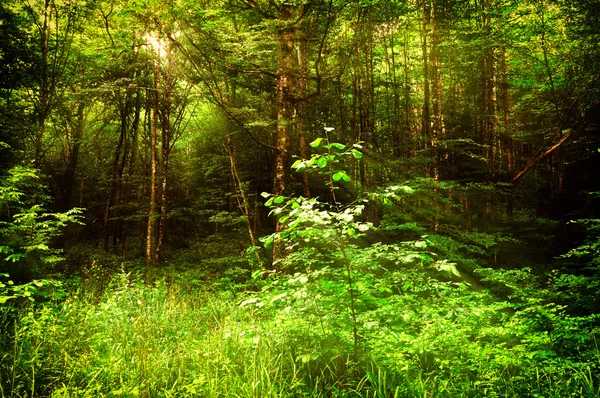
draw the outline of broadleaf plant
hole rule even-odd
[[[74,208],[65,212],[46,212],[43,207],[48,198],[44,193],[44,187],[40,184],[37,170],[22,166],[16,166],[9,171],[7,176],[0,180],[0,206],[2,213],[0,224],[0,264],[4,270],[10,269],[17,272],[21,275],[33,276],[43,269],[46,271],[55,264],[63,259],[61,250],[52,247],[51,240],[61,234],[64,227],[71,223],[82,224],[81,217],[82,209]],[[37,287],[50,282],[37,280],[17,285],[11,280],[6,272],[0,276],[8,280],[0,285],[0,304],[17,297],[31,297],[31,292]]]
[[[358,151],[359,144],[349,148],[345,145],[333,142],[325,144],[328,138],[318,138],[310,144],[313,148],[323,147],[328,152],[313,154],[310,159],[297,159],[292,166],[298,172],[308,169],[318,171],[328,166],[329,185],[334,203],[327,203],[315,198],[293,197],[287,198],[266,193],[261,193],[266,200],[265,206],[272,208],[270,215],[278,216],[280,224],[284,225],[284,229],[261,239],[267,249],[276,241],[283,241],[300,251],[312,247],[324,247],[334,261],[330,266],[323,266],[319,269],[311,269],[310,265],[296,273],[298,281],[317,280],[318,290],[326,290],[317,294],[317,297],[328,292],[339,298],[343,296],[344,300],[333,300],[348,311],[352,329],[353,358],[356,363],[359,359],[359,330],[362,326],[359,312],[362,300],[371,295],[370,291],[374,289],[378,292],[387,292],[389,288],[372,281],[373,274],[368,272],[360,272],[362,265],[356,261],[356,252],[360,250],[360,241],[369,231],[374,229],[373,224],[364,220],[365,205],[371,200],[392,204],[392,199],[399,199],[401,194],[409,194],[413,190],[409,187],[390,187],[382,193],[371,193],[368,197],[343,205],[336,201],[333,183],[347,183],[352,180],[345,170],[331,166],[340,164],[344,157],[362,158],[362,152]],[[393,255],[404,256],[409,262],[421,256],[419,251],[427,246],[421,242],[416,242],[408,250],[397,247]],[[432,258],[426,255],[428,262]]]

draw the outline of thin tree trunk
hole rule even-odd
[[[431,0],[430,26],[431,44],[430,54],[431,74],[431,80],[433,92],[432,100],[433,110],[432,146],[433,156],[433,176],[436,181],[440,180],[439,170],[440,164],[439,141],[443,139],[444,135],[444,123],[442,109],[442,78],[440,70],[439,52],[440,40],[439,34],[436,29],[436,17],[435,0]]]
[[[253,247],[257,247],[259,246],[254,232],[250,218],[250,213],[249,204],[246,193],[241,182],[237,168],[237,164],[231,138],[229,135],[227,138],[226,150],[227,149],[230,161],[230,167],[235,194],[239,209],[245,217],[248,233]],[[264,269],[264,265],[258,251],[254,251],[260,267]]]
[[[424,149],[427,149],[428,145],[427,144],[431,136],[431,127],[430,102],[430,83],[429,79],[430,75],[429,70],[428,47],[427,43],[429,17],[429,11],[426,0],[422,0],[422,17],[421,38],[423,69],[423,86],[424,94],[423,101],[421,133],[421,140],[424,144]],[[428,167],[428,176],[430,176],[430,168]]]
[[[160,54],[158,50],[158,54],[154,54],[154,81],[153,104],[152,114],[153,114],[151,131],[150,160],[151,173],[150,188],[150,197],[146,239],[146,282],[149,283],[150,271],[150,267],[153,257],[153,247],[155,223],[156,203],[157,164],[158,121],[159,117],[158,112],[158,102],[160,75]]]
[[[40,101],[38,113],[38,127],[35,138],[35,157],[34,164],[36,168],[40,168],[43,155],[43,140],[45,133],[45,124],[48,113],[49,92],[48,59],[50,32],[50,22],[51,17],[50,6],[50,0],[44,0],[43,20],[40,31],[41,66],[40,87]]]
[[[155,255],[155,260],[159,262],[161,252],[166,236],[168,209],[168,197],[169,165],[172,135],[170,119],[170,114],[172,87],[172,44],[169,42],[166,55],[167,61],[167,67],[164,79],[164,96],[162,126],[162,171],[161,194],[161,212],[158,239]]]
[[[307,65],[306,40],[304,38],[298,42],[297,49],[299,71],[298,88],[300,98],[305,98],[307,87],[307,78],[308,72]],[[300,155],[303,159],[307,159],[310,155],[307,143],[304,125],[305,118],[304,111],[304,101],[300,101],[296,103],[296,127],[299,140],[299,145]],[[311,197],[311,192],[309,182],[308,173],[303,170],[302,175],[303,181],[304,195],[307,199]]]
[[[509,96],[508,71],[506,61],[506,53],[504,45],[500,45],[500,66],[501,70],[500,91],[500,99],[502,104],[503,118],[503,134],[502,143],[504,155],[506,162],[506,173],[507,179],[509,182],[513,175],[513,142],[511,134],[510,119],[510,103]],[[510,219],[513,215],[514,209],[514,198],[512,188],[509,187],[507,197],[507,215]]]
[[[126,139],[128,131],[127,126],[127,120],[129,112],[130,94],[128,89],[121,107],[120,112],[121,122],[119,140],[115,152],[111,169],[111,179],[108,198],[104,213],[104,243],[103,247],[105,251],[109,251],[109,238],[110,240],[111,231],[113,224],[110,219],[112,207],[115,205],[118,188],[120,169],[121,157],[123,150],[124,143]]]
[[[84,115],[84,105],[83,101],[80,101],[77,107],[77,116],[74,134],[72,137],[71,147],[69,153],[68,164],[64,179],[64,197],[63,210],[65,211],[71,208],[72,199],[75,186],[76,174],[83,134],[85,124]]]

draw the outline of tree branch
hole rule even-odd
[[[553,152],[577,132],[583,129],[588,125],[593,114],[594,114],[600,110],[600,100],[596,104],[586,111],[582,119],[563,136],[552,146],[538,155],[528,161],[522,170],[513,178],[511,182],[514,183],[517,181],[533,168],[541,161]],[[558,132],[558,130],[552,135],[555,136]]]

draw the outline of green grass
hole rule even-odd
[[[600,397],[600,389],[593,367],[575,363],[562,366],[524,369],[519,372],[486,368],[487,364],[481,361],[479,370],[468,374],[458,368],[452,376],[420,367],[421,358],[414,357],[411,363],[395,364],[380,358],[391,357],[403,347],[388,346],[378,353],[365,349],[358,364],[351,362],[352,345],[342,334],[325,336],[313,322],[276,307],[240,306],[240,298],[234,299],[231,292],[209,292],[183,285],[168,286],[162,283],[149,287],[122,274],[116,277],[100,298],[80,292],[57,304],[38,305],[21,311],[15,322],[10,322],[5,312],[3,327],[10,327],[2,337],[0,352],[0,397],[298,397],[522,397]]]

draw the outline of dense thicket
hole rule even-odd
[[[526,349],[510,339],[492,342],[587,364],[590,359],[593,330],[598,329],[600,146],[600,3],[596,0],[396,0],[392,1],[292,0],[181,0],[151,1],[8,0],[0,4],[0,273],[8,272],[21,290],[0,281],[0,300],[16,300],[35,286],[32,279],[77,277],[100,298],[115,272],[143,269],[147,285],[166,274],[168,290],[188,272],[195,272],[193,280],[211,280],[225,275],[225,289],[234,294],[259,287],[272,293],[271,279],[289,281],[288,294],[304,277],[308,283],[294,297],[321,297],[323,308],[299,315],[318,322],[320,311],[348,312],[348,318],[331,319],[313,339],[326,348],[301,356],[303,365],[339,350],[361,364],[361,353],[370,352],[378,366],[392,366],[376,339],[399,332],[382,320],[402,306],[414,309],[399,324],[419,315],[419,300],[435,308],[435,295],[464,306],[473,298],[486,311],[503,306],[491,323],[533,332]],[[427,374],[437,369],[430,350],[419,351],[413,337],[429,329],[415,320],[400,339]],[[339,330],[343,343],[327,342],[327,327]],[[435,340],[452,353],[450,369],[465,355]],[[475,327],[476,317],[456,321],[457,329]],[[273,303],[288,300],[274,294],[256,301]],[[264,279],[248,282],[249,273],[259,270]],[[550,342],[533,342],[535,336],[553,334]],[[293,299],[287,307],[302,312]],[[486,359],[473,353],[472,364]],[[335,304],[335,295],[348,305]]]

